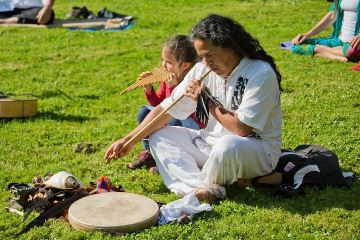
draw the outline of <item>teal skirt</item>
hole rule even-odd
[[[302,55],[310,56],[314,56],[314,50],[316,45],[322,45],[327,46],[332,48],[335,47],[342,46],[342,52],[343,56],[347,56],[348,49],[349,47],[349,43],[342,42],[340,39],[336,38],[315,38],[313,39],[309,39],[305,40],[303,44],[299,45],[292,45],[291,48],[291,52]]]

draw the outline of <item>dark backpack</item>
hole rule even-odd
[[[342,173],[339,166],[339,160],[337,155],[331,151],[320,145],[301,145],[292,150],[283,150],[275,171],[282,173],[282,184],[275,188],[277,193],[283,194],[288,196],[302,194],[302,188],[308,186],[315,186],[321,189],[328,186],[339,187],[349,187],[356,177],[353,173]]]

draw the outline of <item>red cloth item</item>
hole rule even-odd
[[[171,93],[176,86],[175,86],[171,88],[168,87],[165,82],[162,82],[158,90],[155,92],[154,88],[150,93],[146,93],[145,89],[144,88],[144,93],[146,97],[149,104],[154,107],[160,104],[163,100],[171,95]]]
[[[360,61],[358,64],[352,67],[353,71],[354,70],[360,71]]]
[[[144,93],[146,97],[149,104],[154,107],[160,104],[165,98],[169,97],[177,85],[171,88],[167,86],[165,82],[162,82],[158,90],[155,92],[154,87],[150,93],[146,93],[146,91],[144,88]],[[196,118],[195,113],[193,113],[189,116],[194,119],[195,122],[199,124],[200,129],[203,129],[204,128],[204,124],[202,123]]]

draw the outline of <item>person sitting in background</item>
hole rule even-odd
[[[299,34],[291,41],[294,45],[290,48],[293,53],[304,55],[316,56],[343,61],[359,62],[360,58],[360,37],[359,33],[360,17],[360,0],[335,0],[331,8],[331,11],[324,16],[309,32]],[[317,38],[311,39],[311,37],[325,30],[332,23],[334,27],[334,32],[330,38]]]
[[[53,7],[55,0],[0,0],[0,24],[39,24],[43,25],[50,24],[54,21],[55,15],[53,9]]]
[[[137,120],[139,125],[143,121],[153,108],[160,104],[165,98],[169,97],[176,86],[183,80],[185,76],[197,61],[197,54],[195,49],[186,35],[175,35],[166,42],[162,50],[162,65],[167,71],[171,73],[161,84],[158,90],[156,92],[151,84],[144,86],[144,93],[147,100],[150,105],[142,106],[138,114]],[[137,169],[145,166],[152,172],[157,172],[155,165],[155,161],[152,156],[149,147],[148,139],[146,138],[142,140],[144,149],[140,154],[137,160],[127,165],[129,169]],[[173,126],[180,126],[193,129],[200,129],[202,125],[193,114],[183,120],[173,119],[168,122],[168,125]],[[140,79],[148,76],[149,72],[145,72],[140,75]]]

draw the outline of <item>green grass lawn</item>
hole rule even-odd
[[[237,0],[222,1],[188,0],[168,1],[95,0],[86,2],[86,6],[95,12],[106,6],[111,10],[136,16],[136,24],[132,29],[121,32],[74,32],[64,29],[0,28],[0,91],[16,94],[30,93],[39,97],[39,114],[36,118],[28,119],[0,120],[0,239],[10,238],[23,227],[21,217],[4,211],[10,193],[5,189],[9,182],[30,182],[34,176],[64,170],[71,172],[85,183],[96,180],[102,175],[109,176],[116,185],[121,184],[127,191],[142,194],[155,200],[168,203],[178,198],[164,187],[160,176],[149,174],[146,170],[131,171],[127,169],[126,163],[133,160],[141,149],[141,144],[128,157],[104,166],[102,159],[105,151],[110,144],[136,126],[136,113],[145,102],[142,91],[138,89],[122,96],[118,94],[136,79],[140,72],[151,69],[159,63],[160,51],[163,42],[172,34],[188,34],[194,24],[211,12],[232,17],[244,25],[246,29],[259,39],[263,47],[274,57],[283,77],[282,109],[283,113],[283,147],[293,148],[300,144],[321,144],[334,151],[340,157],[342,170],[360,174],[360,73],[349,69],[353,64],[292,55],[279,49],[279,43],[292,38],[299,32],[306,31],[319,20],[329,7],[327,1],[297,0]],[[213,206],[213,211],[197,215],[191,223],[181,226],[173,224],[151,228],[140,232],[121,236],[113,236],[97,232],[91,233],[74,230],[69,224],[59,220],[52,220],[22,236],[22,239],[360,239],[360,184],[356,181],[350,189],[306,190],[307,196],[287,199],[275,196],[266,191],[250,189],[228,189],[228,198]],[[72,6],[85,4],[83,0],[63,0],[56,3],[55,8],[58,18],[63,18]],[[97,148],[93,154],[75,153],[73,149],[77,143],[91,143]],[[29,219],[36,218],[35,212]]]

